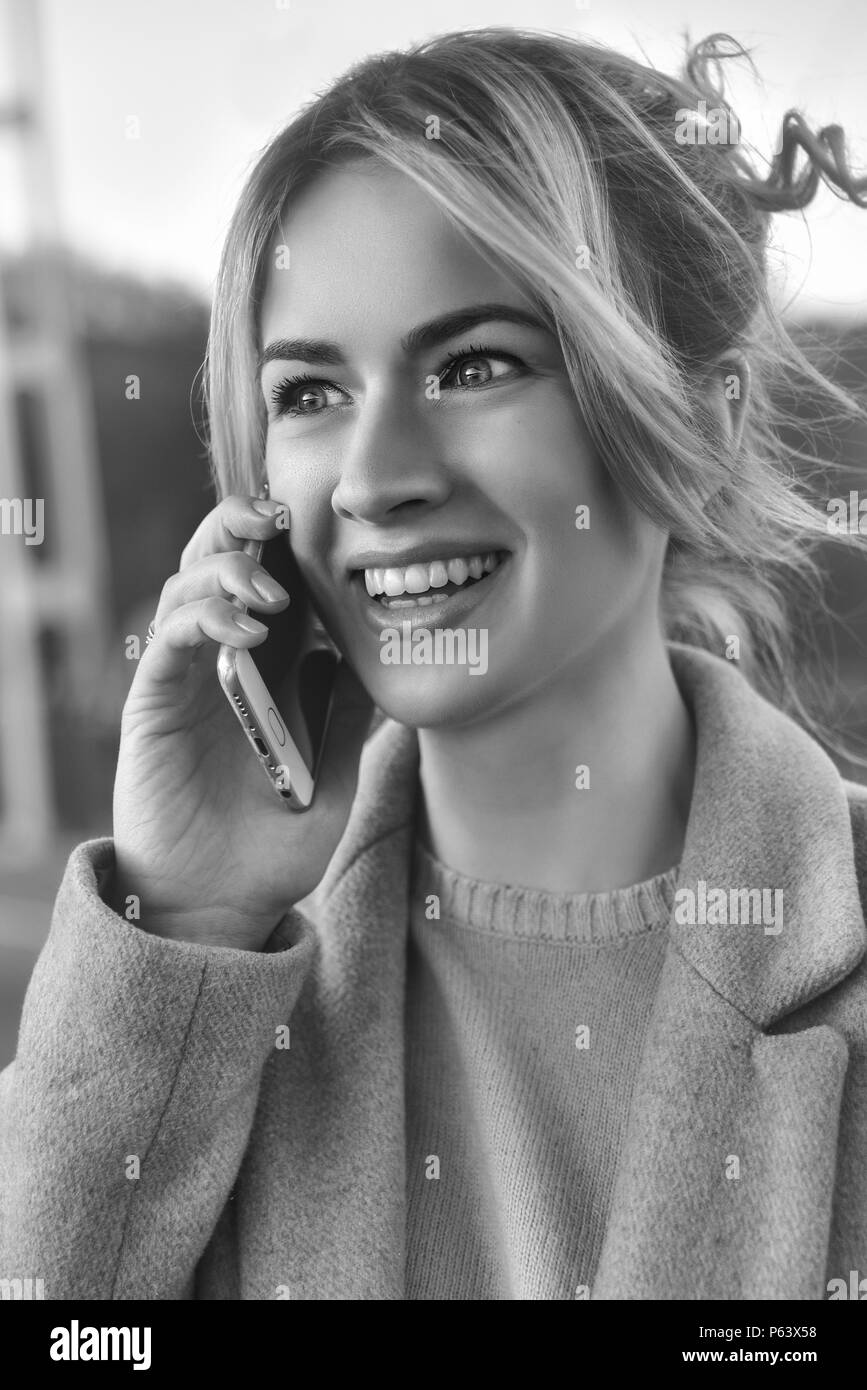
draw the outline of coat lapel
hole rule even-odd
[[[369,739],[362,754],[357,792],[347,827],[318,889],[298,906],[317,923],[318,948],[312,994],[298,1005],[292,1031],[293,1061],[302,1065],[291,1094],[283,1087],[283,1101],[291,1110],[280,1146],[292,1192],[285,1200],[294,1220],[294,1283],[306,1297],[394,1300],[404,1296],[405,1226],[404,1000],[410,869],[419,747],[416,732],[387,720]]]
[[[678,888],[701,892],[699,881],[722,889],[782,889],[782,921],[779,933],[760,924],[718,925],[679,922],[677,904],[670,925],[668,950],[635,1089],[607,1232],[592,1293],[595,1299],[814,1299],[823,1297],[841,1098],[849,1051],[841,1034],[825,1025],[787,1033],[785,1017],[847,976],[865,953],[865,928],[853,866],[852,835],[845,793],[835,767],[814,742],[752,690],[737,672],[718,659],[672,643],[671,664],[694,712],[697,738],[696,776]]]
[[[823,1296],[841,1094],[848,1052],[841,1035],[826,1026],[778,1037],[762,1034],[713,990],[674,949],[669,950],[638,1079],[605,1240],[592,1291],[593,1299],[815,1299]]]

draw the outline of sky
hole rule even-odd
[[[837,121],[845,127],[855,166],[867,173],[867,13],[862,0],[819,4],[796,0],[728,0],[724,8],[711,0],[509,0],[440,0],[435,6],[412,0],[102,0],[7,0],[42,8],[45,110],[56,177],[56,204],[50,215],[64,239],[110,268],[179,280],[209,295],[226,227],[243,181],[256,156],[302,104],[362,57],[452,29],[498,24],[585,34],[670,71],[678,69],[685,32],[694,40],[723,28],[752,49],[761,84],[745,68],[730,89],[744,139],[765,155],[772,154],[782,114],[789,105],[801,106],[815,126]],[[824,188],[806,213],[775,218],[771,260],[775,294],[793,312],[867,316],[867,210],[848,206]],[[0,200],[0,244],[15,244],[24,235],[20,204],[13,196]],[[7,133],[0,145],[0,188],[14,188],[14,146]],[[13,59],[0,31],[0,100],[9,97]],[[138,123],[139,139],[128,138],[132,117]]]

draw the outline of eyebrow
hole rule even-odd
[[[510,322],[550,332],[549,326],[538,316],[530,311],[503,303],[485,303],[448,312],[413,328],[401,338],[400,345],[405,355],[414,356],[450,338],[463,333],[485,322],[496,321]],[[338,343],[326,340],[310,338],[280,338],[269,343],[259,356],[257,367],[257,380],[267,363],[274,360],[300,360],[325,366],[346,366],[346,359]]]

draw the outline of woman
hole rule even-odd
[[[211,449],[219,499],[166,584],[123,715],[112,836],[73,852],[25,1005],[17,1062],[6,1071],[3,1273],[43,1271],[48,1298],[827,1298],[830,1280],[867,1267],[864,920],[858,882],[867,872],[867,800],[789,714],[803,715],[787,656],[785,595],[814,574],[809,548],[825,531],[825,498],[810,502],[790,478],[771,389],[784,373],[857,410],[798,354],[777,319],[764,282],[769,211],[806,205],[823,175],[863,206],[835,128],[814,135],[793,115],[768,180],[753,173],[714,75],[727,48],[719,37],[694,50],[683,82],[571,37],[495,29],[453,34],[360,64],[291,123],[255,164],[229,231],[215,298],[208,366]],[[276,535],[289,516],[291,544],[322,619],[346,659],[316,798],[308,814],[288,815],[248,750],[214,676],[217,644],[255,648],[266,629],[238,608],[275,613],[288,601],[242,547]],[[385,663],[380,638],[387,623],[484,633],[486,668]],[[371,705],[387,717],[370,735]]]

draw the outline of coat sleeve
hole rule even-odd
[[[250,1134],[264,1064],[294,1006],[312,962],[317,940],[311,923],[295,908],[285,915],[262,952],[180,943],[153,936],[117,915],[100,897],[101,884],[114,863],[111,839],[85,841],[72,852],[56,898],[49,936],[37,961],[25,999],[15,1061],[0,1074],[0,1279],[42,1279],[46,1299],[176,1299],[193,1297],[195,1269],[230,1195]]]

